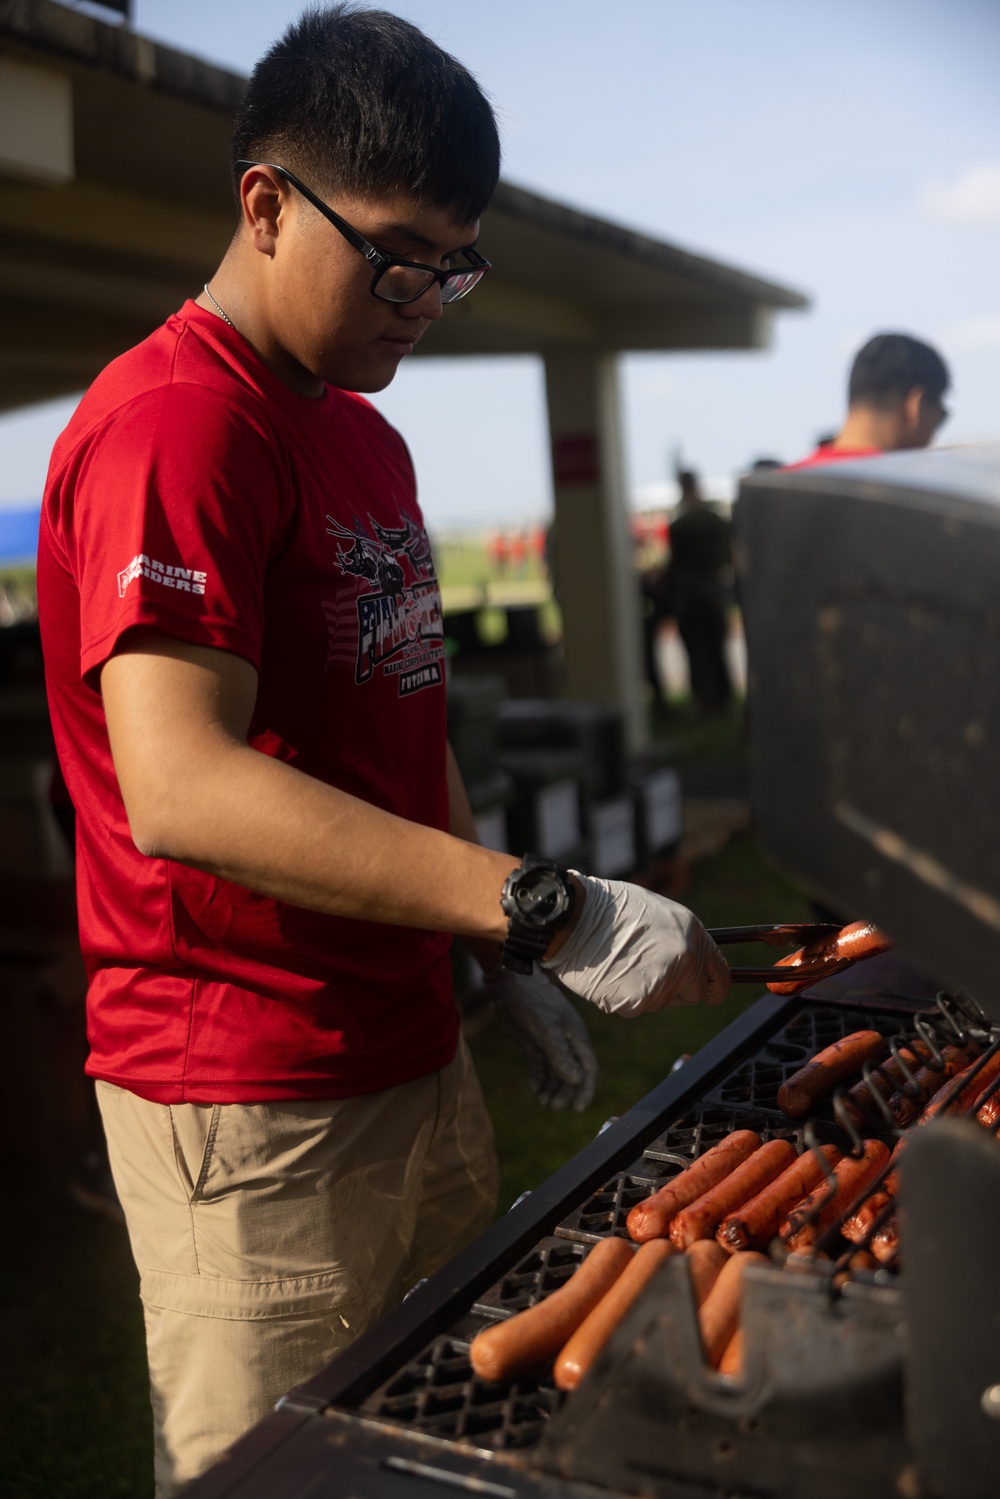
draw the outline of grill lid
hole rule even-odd
[[[802,470],[757,473],[743,481],[736,511],[736,555],[750,656],[751,761],[756,825],[767,850],[820,898],[849,915],[873,919],[915,960],[950,986],[967,988],[995,1020],[1000,1015],[1000,714],[1000,442],[840,462]]]

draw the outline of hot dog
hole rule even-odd
[[[859,1072],[866,1061],[876,1061],[884,1054],[885,1040],[877,1031],[866,1030],[853,1033],[821,1051],[780,1086],[777,1093],[778,1104],[784,1113],[793,1119],[803,1119],[813,1112],[819,1102],[841,1082]]]
[[[947,1046],[942,1049],[943,1069],[939,1066],[937,1071],[927,1066],[921,1067],[915,1075],[915,1083],[918,1095],[913,1099],[900,1089],[888,1099],[888,1107],[896,1124],[902,1128],[916,1122],[924,1107],[948,1080],[955,1077],[975,1056],[975,1048]]]
[[[612,1286],[631,1261],[634,1252],[626,1241],[617,1237],[598,1241],[569,1280],[536,1305],[480,1332],[470,1345],[470,1361],[476,1374],[490,1381],[509,1379],[555,1355]]]
[[[858,1210],[846,1221],[841,1230],[845,1239],[852,1243],[859,1244],[863,1243],[870,1231],[872,1225],[893,1198],[886,1191],[878,1191],[867,1198]]]
[[[889,1159],[889,1150],[878,1140],[866,1140],[864,1146],[864,1155],[859,1161],[846,1156],[834,1168],[836,1191],[830,1201],[825,1203],[813,1221],[807,1221],[812,1210],[825,1199],[828,1186],[825,1182],[794,1208],[781,1225],[780,1232],[794,1252],[803,1252],[813,1246],[867,1184],[872,1181]]]
[[[895,1164],[885,1177],[879,1190],[864,1201],[858,1209],[844,1224],[841,1231],[846,1239],[854,1243],[862,1243],[871,1229],[873,1223],[888,1204],[897,1194],[899,1186],[898,1164]],[[890,1164],[897,1163],[906,1138],[898,1142],[892,1153]]]
[[[886,1265],[892,1262],[897,1256],[899,1249],[899,1235],[898,1216],[893,1216],[874,1236],[869,1247],[871,1252],[880,1264]]]
[[[906,1076],[900,1061],[893,1055],[873,1069],[867,1080],[863,1078],[849,1089],[844,1098],[844,1106],[848,1117],[858,1130],[867,1128],[873,1120],[881,1125],[884,1118],[871,1097],[874,1089],[885,1101],[906,1082]],[[909,1046],[900,1048],[899,1054],[911,1073],[915,1073],[930,1055],[930,1050],[923,1043],[915,1042]]]
[[[660,1265],[675,1252],[668,1241],[660,1239],[648,1242],[638,1249],[620,1276],[572,1335],[556,1359],[554,1370],[554,1383],[562,1390],[573,1390],[587,1372],[614,1331]]]
[[[706,1361],[711,1366],[717,1369],[722,1356],[739,1326],[742,1276],[748,1264],[770,1264],[766,1256],[753,1250],[731,1256],[699,1311],[699,1324]]]
[[[742,1327],[738,1327],[721,1355],[718,1368],[719,1373],[730,1378],[738,1379],[742,1375],[743,1359],[743,1332]]]
[[[810,1192],[826,1178],[823,1168],[811,1150],[807,1150],[759,1193],[721,1221],[715,1237],[723,1247],[732,1251],[764,1247],[773,1238],[786,1215]],[[841,1152],[833,1145],[823,1145],[819,1150],[832,1168],[840,1160]]]
[[[718,1184],[753,1153],[761,1144],[760,1136],[751,1130],[737,1130],[727,1136],[692,1163],[680,1176],[634,1207],[627,1217],[627,1227],[631,1238],[640,1243],[667,1236],[673,1217],[708,1190]]]
[[[985,1063],[949,1102],[949,1094],[958,1086],[965,1074],[971,1073],[976,1064],[972,1063],[940,1086],[924,1109],[918,1121],[918,1125],[925,1125],[945,1108],[951,1113],[962,1114],[969,1109],[976,1099],[1000,1073],[1000,1052]]]
[[[1000,1091],[998,1091],[979,1109],[976,1116],[978,1123],[989,1129],[994,1129],[1000,1122]]]
[[[792,969],[825,961],[831,962],[848,960],[852,962],[877,955],[890,949],[893,945],[892,940],[867,921],[856,921],[845,926],[837,933],[820,939],[779,960],[775,966]],[[771,982],[767,986],[772,993],[784,995],[794,994],[815,981],[814,977],[796,982]]]
[[[728,1261],[730,1255],[713,1239],[696,1240],[687,1250],[685,1255],[689,1268],[692,1287],[696,1307],[700,1307],[712,1289],[723,1267]]]
[[[758,1149],[720,1183],[673,1217],[670,1229],[671,1242],[679,1249],[687,1249],[694,1241],[712,1236],[722,1219],[753,1197],[796,1159],[794,1147],[788,1141],[772,1140]]]

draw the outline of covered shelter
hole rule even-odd
[[[210,276],[234,231],[235,217],[228,167],[231,120],[245,83],[242,77],[50,0],[0,0],[0,411],[82,389],[109,360],[147,334]],[[644,724],[638,620],[624,489],[617,355],[629,350],[757,349],[767,346],[774,311],[808,305],[798,292],[586,214],[504,182],[483,221],[481,245],[497,267],[473,298],[451,308],[420,348],[420,357],[532,354],[544,359],[561,558],[560,601],[563,610],[568,696],[617,702],[626,710],[632,744],[642,744]]]

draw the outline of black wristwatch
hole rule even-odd
[[[501,960],[504,967],[516,973],[531,974],[534,962],[542,958],[556,934],[570,919],[575,903],[576,891],[569,873],[552,861],[537,855],[525,854],[520,866],[511,872],[504,884],[501,896],[502,909],[509,919],[508,936],[501,949]]]

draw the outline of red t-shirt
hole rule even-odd
[[[77,865],[81,942],[89,973],[89,1073],[159,1102],[233,1102],[358,1095],[409,1081],[450,1062],[458,1040],[447,936],[322,915],[274,900],[175,861],[145,857],[134,846],[112,761],[99,689],[100,669],[130,629],[139,626],[235,653],[258,668],[260,689],[247,741],[257,750],[407,819],[437,828],[448,827],[443,634],[439,592],[405,443],[362,397],[328,387],[319,400],[297,396],[267,370],[236,331],[190,302],[154,335],[110,365],[90,389],[54,449],[43,507],[37,582],[50,705],[59,758],[77,814]]]
[[[832,462],[876,456],[881,456],[882,450],[875,448],[835,448],[830,445],[823,445],[805,458],[784,466],[788,470],[794,470],[816,466]]]

